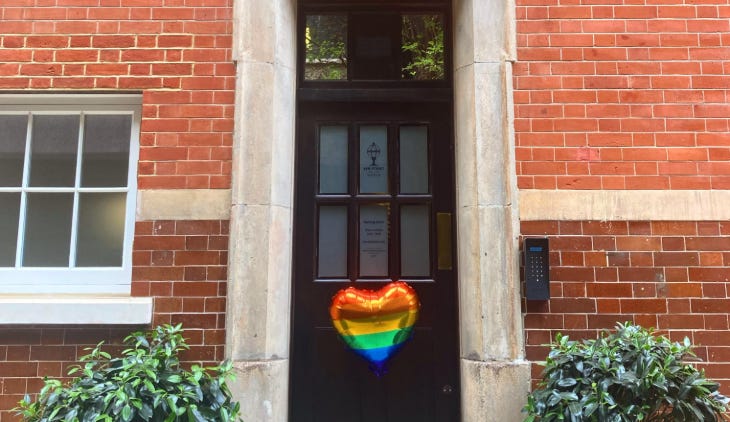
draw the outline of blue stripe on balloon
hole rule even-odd
[[[378,348],[366,349],[352,349],[354,352],[368,360],[370,362],[374,364],[385,362],[388,358],[392,356],[396,351],[402,347],[404,343],[399,343],[399,344],[382,347]]]

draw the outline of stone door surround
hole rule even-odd
[[[462,421],[517,421],[529,387],[530,367],[524,356],[518,269],[518,243],[519,227],[512,116],[512,63],[516,57],[514,5],[513,0],[453,0],[454,38],[454,101],[456,161],[457,254],[459,291],[462,409]],[[285,422],[288,418],[288,395],[294,170],[296,62],[296,0],[234,0],[234,57],[237,69],[227,308],[226,357],[233,360],[238,378],[231,386],[247,420]]]

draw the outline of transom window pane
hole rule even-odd
[[[424,80],[440,80],[445,78],[444,55],[444,28],[442,15],[402,15],[401,37],[401,48],[403,52],[403,60],[402,75],[403,79]]]
[[[304,76],[306,80],[347,80],[347,15],[341,15],[307,15],[306,19],[304,39],[305,43],[305,53]]]

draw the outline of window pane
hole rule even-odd
[[[27,198],[27,206],[23,256],[23,267],[67,267],[69,263],[70,239],[72,219],[73,193],[28,193]]]
[[[347,79],[347,15],[307,15],[306,20],[306,26],[304,35],[306,55],[304,69],[304,79],[309,80],[342,80]]]
[[[383,194],[388,192],[388,153],[387,130],[387,126],[362,126],[360,129],[360,193]]]
[[[18,228],[20,201],[20,193],[0,193],[0,267],[13,267],[15,263]]]
[[[359,231],[360,275],[364,277],[372,276],[379,277],[383,277],[388,276],[388,253],[389,221],[388,216],[389,210],[386,205],[364,205],[360,207],[359,224]]]
[[[323,126],[320,128],[319,153],[319,192],[333,194],[348,192],[348,130],[347,126]]]
[[[409,205],[401,207],[401,274],[404,276],[430,276],[430,240],[429,207],[425,205]]]
[[[352,39],[351,67],[350,74],[352,80],[396,80],[400,78],[401,71],[400,54],[401,18],[400,14],[386,11],[373,13],[353,13],[350,18]]]
[[[79,122],[79,115],[35,115],[33,119],[30,170],[30,186],[35,187],[63,186],[65,187],[74,186],[77,153]]]
[[[347,206],[321,206],[319,212],[318,268],[318,277],[347,277]]]
[[[429,189],[428,170],[428,159],[427,126],[404,126],[400,128],[400,193],[428,193]]]
[[[117,267],[122,265],[122,258],[124,235],[126,193],[81,193],[79,197],[76,267]]]
[[[27,123],[28,115],[5,115],[0,117],[0,186],[7,187],[18,187],[22,185],[23,165],[26,141]]]
[[[85,124],[82,162],[81,185],[85,187],[123,187],[127,185],[129,151],[132,119],[130,115],[86,115]]]
[[[402,74],[404,79],[423,80],[435,80],[444,79],[444,29],[441,15],[403,15],[401,28],[402,34],[401,46],[403,55],[403,63]]]

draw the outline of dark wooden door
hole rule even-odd
[[[295,212],[290,422],[417,422],[459,421],[459,374],[455,260],[452,238],[454,193],[453,150],[450,105],[441,103],[431,104],[401,103],[392,104],[302,103],[300,107],[298,125]],[[379,378],[369,369],[366,361],[348,349],[332,326],[329,314],[330,303],[336,292],[349,286],[375,291],[394,280],[404,280],[415,289],[422,304],[412,339],[387,363],[388,372]]]

